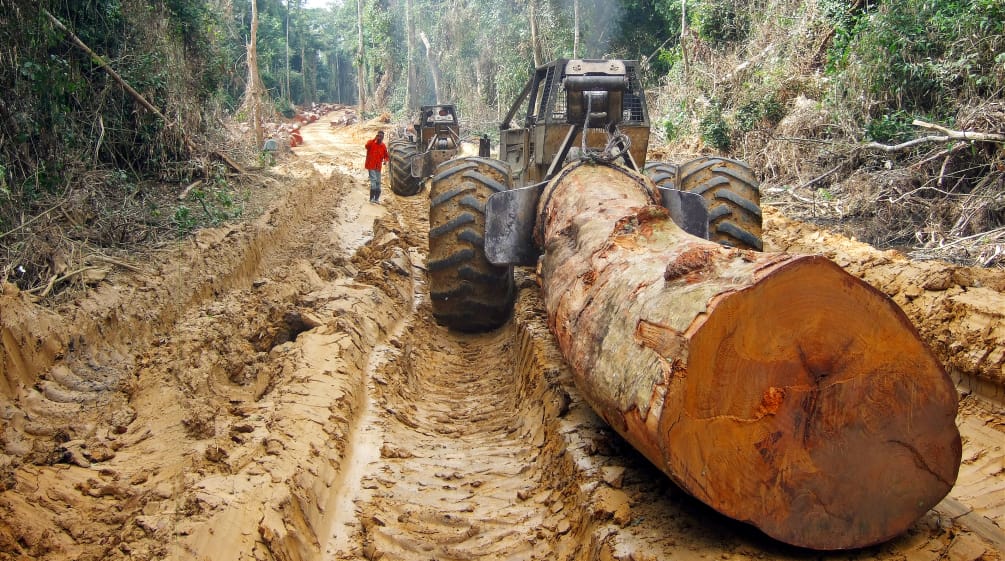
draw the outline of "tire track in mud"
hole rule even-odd
[[[521,404],[521,391],[512,326],[486,335],[457,335],[433,324],[423,281],[415,279],[416,312],[378,354],[370,368],[372,398],[349,453],[372,459],[359,476],[354,521],[336,530],[326,549],[333,559],[456,559],[551,559],[572,528],[560,490],[548,484],[539,458],[544,439],[542,401]],[[408,199],[394,198],[410,230],[425,240],[427,200],[424,194]],[[537,418],[537,427],[527,427],[524,418]],[[423,276],[419,266],[416,277]]]
[[[37,465],[9,471],[10,456],[0,456],[4,479],[0,492],[0,558],[91,559],[144,558],[240,558],[279,548],[310,510],[297,503],[314,501],[315,490],[301,483],[306,477],[330,478],[340,451],[338,420],[352,415],[358,399],[356,358],[365,355],[391,316],[399,289],[400,279],[361,285],[352,279],[378,276],[365,268],[408,260],[392,232],[384,228],[370,260],[357,267],[349,253],[372,238],[376,219],[385,211],[362,206],[354,178],[337,174],[325,179],[300,166],[288,178],[290,183],[264,215],[247,223],[202,231],[177,251],[150,261],[136,288],[124,289],[98,336],[82,337],[37,384],[60,409],[29,395],[25,400],[26,419],[6,424],[11,407],[4,407],[3,441],[20,446],[19,432],[55,440],[54,446],[37,437],[30,444],[42,458]],[[80,388],[111,399],[68,399],[82,372],[115,373],[115,383]],[[62,322],[68,332],[91,326],[76,311]],[[381,304],[377,313],[358,304]],[[39,328],[28,321],[21,329]]]
[[[451,337],[440,329],[426,324],[411,332],[404,342],[402,361],[383,370],[377,402],[382,412],[385,441],[381,448],[381,462],[363,480],[363,486],[372,490],[363,509],[365,557],[374,559],[379,551],[387,559],[547,559],[559,536],[569,533],[570,523],[563,513],[564,504],[542,489],[541,467],[533,461],[544,435],[529,438],[515,414],[519,409],[514,364],[509,350],[511,335],[508,331],[480,337]],[[388,382],[393,375],[400,383]]]

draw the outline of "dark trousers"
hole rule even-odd
[[[370,201],[374,202],[378,201],[381,193],[381,174],[380,170],[368,170],[368,172],[370,183]]]

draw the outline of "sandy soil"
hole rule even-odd
[[[0,413],[0,559],[173,559],[464,560],[595,559],[599,560],[796,559],[1001,560],[1005,549],[1005,413],[1001,394],[1005,348],[1005,275],[910,260],[789,221],[775,211],[766,215],[768,249],[827,254],[901,304],[960,384],[964,464],[952,494],[898,539],[863,550],[822,554],[786,547],[686,496],[614,434],[584,404],[546,328],[532,271],[518,270],[519,296],[513,320],[495,333],[473,336],[450,333],[432,323],[424,277],[428,197],[402,199],[385,190],[382,206],[368,204],[361,145],[379,124],[335,129],[319,122],[304,128],[305,144],[255,193],[270,209],[255,221],[201,232],[189,242],[133,263],[140,272],[120,271],[87,297],[58,309],[44,309],[8,285],[0,298]]]

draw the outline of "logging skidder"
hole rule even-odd
[[[902,311],[889,298],[821,256],[762,253],[759,191],[747,165],[722,158],[703,158],[677,166],[655,162],[638,171],[648,143],[648,116],[634,61],[560,60],[539,68],[501,126],[500,159],[475,158],[454,159],[438,168],[431,189],[428,271],[434,315],[443,326],[464,331],[491,330],[506,321],[513,299],[512,265],[539,264],[548,323],[585,399],[601,417],[684,490],[727,516],[750,523],[776,539],[799,546],[825,550],[856,548],[880,542],[902,533],[950,491],[958,473],[962,447],[955,421],[957,395],[953,384]],[[522,127],[510,123],[519,107],[527,108]]]
[[[413,124],[413,130],[406,130],[404,134],[389,143],[390,159],[390,185],[393,192],[400,196],[412,196],[421,191],[424,180],[432,175],[437,166],[456,156],[460,148],[459,123],[455,107],[450,104],[421,106],[418,116]]]

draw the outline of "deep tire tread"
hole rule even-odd
[[[452,267],[456,267],[471,260],[475,257],[475,251],[469,248],[460,250],[442,259],[430,260],[427,261],[427,269],[432,272],[439,271]]]
[[[752,234],[733,223],[728,221],[723,221],[716,225],[716,231],[730,238],[739,240],[743,242],[746,249],[756,245],[760,244],[761,240],[752,235]]]
[[[727,200],[740,207],[741,207],[749,213],[761,217],[762,213],[760,206],[739,194],[732,191],[721,190],[714,195],[718,199]]]
[[[458,188],[439,194],[434,197],[431,197],[430,204],[436,206],[441,205],[455,197],[472,191],[474,187],[468,186],[463,186]]]
[[[654,161],[646,163],[644,167],[644,174],[652,180],[657,186],[672,189],[676,188],[679,169],[677,165],[665,162]]]
[[[486,258],[484,249],[485,209],[488,198],[497,192],[508,189],[510,182],[508,167],[503,163],[488,158],[468,157],[454,159],[438,166],[433,179],[430,194],[430,231],[427,263],[430,296],[434,317],[439,324],[454,330],[470,332],[488,331],[501,326],[509,318],[515,293],[512,268],[492,265]]]
[[[763,250],[762,229],[762,216],[758,183],[751,169],[743,162],[727,158],[713,157],[703,157],[688,162],[680,166],[678,174],[679,188],[683,191],[699,194],[704,197],[709,211],[709,229],[710,239],[727,246],[758,251]]]
[[[422,188],[422,180],[411,175],[411,159],[416,156],[416,148],[411,144],[405,141],[394,141],[389,145],[390,159],[390,170],[391,174],[390,181],[391,190],[398,196],[415,196]]]
[[[430,229],[429,234],[430,239],[441,237],[450,234],[464,226],[476,222],[476,217],[470,213],[465,213],[456,216],[450,220]]]

